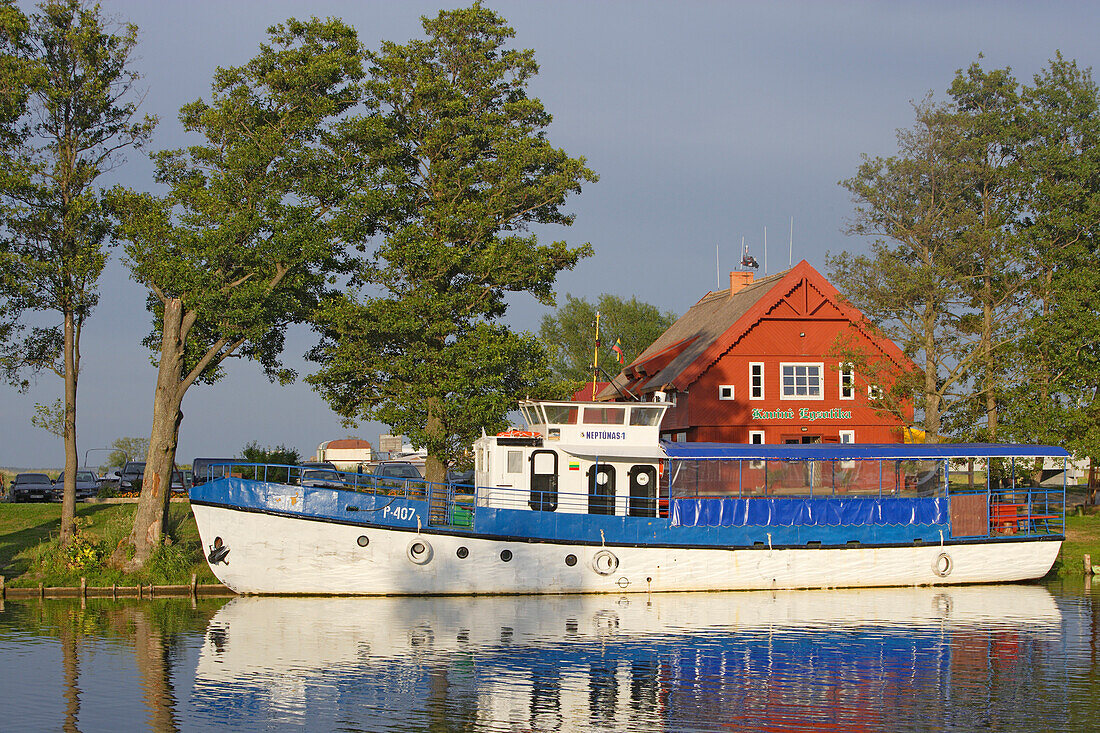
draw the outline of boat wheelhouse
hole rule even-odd
[[[245,593],[419,594],[604,592],[849,587],[1014,581],[1040,577],[1050,570],[1063,540],[1065,481],[1045,475],[1043,467],[1069,458],[1057,447],[1000,445],[749,445],[659,442],[658,432],[665,403],[529,402],[521,406],[525,427],[478,439],[474,445],[475,479],[473,487],[343,473],[323,486],[303,485],[299,468],[236,464],[221,467],[227,476],[194,487],[191,500],[213,572],[230,588]]]

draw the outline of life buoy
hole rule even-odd
[[[407,549],[407,556],[410,561],[418,565],[425,565],[432,560],[433,553],[433,549],[431,545],[427,540],[420,538],[416,538],[409,542]]]
[[[513,430],[498,432],[497,437],[516,438],[536,438],[541,437],[541,433],[535,431]]]
[[[949,575],[953,568],[953,562],[950,556],[946,553],[941,552],[934,560],[932,564],[932,569],[935,574],[940,577],[945,577]]]

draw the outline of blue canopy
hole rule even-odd
[[[905,460],[956,459],[1002,457],[1032,458],[1041,457],[1069,458],[1068,452],[1061,447],[1036,445],[943,443],[935,444],[778,444],[768,445],[662,441],[662,446],[668,458],[680,460],[832,460]]]

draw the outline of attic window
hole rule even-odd
[[[719,388],[719,400],[734,400],[735,390],[733,385],[721,385]]]
[[[796,399],[804,399],[823,400],[822,381],[823,363],[783,363],[781,366],[782,384],[781,399],[787,400]]]

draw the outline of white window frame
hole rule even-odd
[[[731,401],[735,400],[735,386],[731,384],[727,384],[723,385],[719,385],[719,401]],[[728,389],[729,391],[729,397],[723,395],[724,391]]]
[[[851,364],[842,362],[839,366],[839,371],[838,392],[840,400],[854,400],[856,391],[854,366]],[[845,395],[845,375],[849,378],[847,387],[848,395]]]
[[[855,430],[839,430],[839,439],[841,444],[856,444],[855,434]],[[849,440],[845,440],[845,437],[851,438]]]
[[[876,401],[881,399],[883,395],[882,393],[882,389],[879,385],[869,384],[867,389],[868,401]]]
[[[765,444],[765,430],[750,430],[748,433],[748,443],[751,445],[759,444],[761,445]],[[754,438],[758,436],[760,439],[758,443],[754,441]]]
[[[749,362],[749,369],[750,400],[761,400],[765,399],[765,395],[764,362]],[[758,375],[753,372],[758,369],[759,371],[759,384],[755,384],[755,380]]]
[[[780,364],[780,399],[788,401],[824,401],[824,362],[786,362]],[[819,392],[817,395],[799,395],[795,394],[787,395],[784,383],[784,372],[787,367],[816,367]]]

